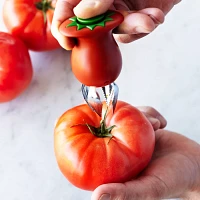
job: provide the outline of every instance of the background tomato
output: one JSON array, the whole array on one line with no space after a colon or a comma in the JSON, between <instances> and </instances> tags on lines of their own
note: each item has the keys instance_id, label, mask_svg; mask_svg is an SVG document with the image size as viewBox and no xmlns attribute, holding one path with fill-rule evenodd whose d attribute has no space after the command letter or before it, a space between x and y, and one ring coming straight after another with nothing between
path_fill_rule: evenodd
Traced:
<instances>
[{"instance_id":1,"label":"background tomato","mask_svg":"<svg viewBox=\"0 0 200 200\"><path fill-rule=\"evenodd\" d=\"M22 41L15 37L7 33L0 32L0 87L0 102L4 102L9 101L13 99L18 96L21 92L25 90L31 81L33 72L32 71L32 66L30 58L27 47L25 45Z\"/></svg>"},{"instance_id":2,"label":"background tomato","mask_svg":"<svg viewBox=\"0 0 200 200\"><path fill-rule=\"evenodd\" d=\"M54 11L54 7L53 2L56 1L44 0L5 0L3 10L3 16L4 22L10 33L18 37L23 40L29 49L37 51L41 51L54 49L60 47L60 46L56 39L52 36L50 28Z\"/></svg>"},{"instance_id":3,"label":"background tomato","mask_svg":"<svg viewBox=\"0 0 200 200\"><path fill-rule=\"evenodd\" d=\"M60 170L71 183L80 188L88 190L93 190L98 186L105 183L116 182L124 182L133 178L146 167L150 160L154 149L155 139L154 131L150 123L144 115L139 110L127 103L120 101L118 101L114 114L108 113L106 120L106 126L109 127L115 125L111 132L114 137L97 137L90 132L88 127L82 124L89 124L95 127L99 127L101 118L96 114L85 104L73 108L64 113L59 119L56 125L54 137L55 139L55 154ZM105 112L105 106L102 111Z\"/></svg>"}]
</instances>

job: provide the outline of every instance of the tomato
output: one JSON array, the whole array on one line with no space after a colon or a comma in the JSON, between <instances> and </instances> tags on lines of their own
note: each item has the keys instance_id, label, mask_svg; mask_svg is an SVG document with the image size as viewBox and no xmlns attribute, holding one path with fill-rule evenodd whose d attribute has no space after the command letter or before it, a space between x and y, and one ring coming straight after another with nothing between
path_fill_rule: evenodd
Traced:
<instances>
[{"instance_id":1,"label":"tomato","mask_svg":"<svg viewBox=\"0 0 200 200\"><path fill-rule=\"evenodd\" d=\"M109 11L101 15L88 19L80 19L75 16L67 20L61 24L60 28L60 32L67 37L71 37L76 38L76 46L72 49L72 53L71 60L72 70L74 74L79 81L85 85L90 86L102 87L108 85L116 80L119 75L121 71L122 65L122 60L120 51L118 46L114 39L112 34L112 30L118 26L123 20L123 15L115 11Z\"/></svg>"},{"instance_id":2,"label":"tomato","mask_svg":"<svg viewBox=\"0 0 200 200\"><path fill-rule=\"evenodd\" d=\"M20 39L24 41L28 48L35 51L42 51L55 49L61 46L53 36L50 29L54 11L54 6L52 1L48 0L5 0L3 11L3 16L4 22L6 26L10 33L14 35L19 37Z\"/></svg>"},{"instance_id":3,"label":"tomato","mask_svg":"<svg viewBox=\"0 0 200 200\"><path fill-rule=\"evenodd\" d=\"M116 107L114 114L108 112L105 122L96 114L85 104L70 109L63 114L57 121L54 134L54 141L55 154L59 168L66 178L74 185L82 189L89 190L93 190L98 186L102 184L114 182L125 182L137 176L149 163L153 153L155 142L155 133L150 123L144 115L136 108L126 102L118 101ZM101 122L101 131L95 127L99 127ZM103 113L105 113L106 107L103 107ZM109 133L109 126L112 129ZM106 132L105 125L108 129ZM89 130L91 129L93 133Z\"/></svg>"},{"instance_id":4,"label":"tomato","mask_svg":"<svg viewBox=\"0 0 200 200\"><path fill-rule=\"evenodd\" d=\"M23 42L19 39L7 33L1 32L0 33L0 87L0 102L6 102L11 100L15 98L20 94L27 88L31 81L33 72L29 53L27 48Z\"/></svg>"}]
</instances>

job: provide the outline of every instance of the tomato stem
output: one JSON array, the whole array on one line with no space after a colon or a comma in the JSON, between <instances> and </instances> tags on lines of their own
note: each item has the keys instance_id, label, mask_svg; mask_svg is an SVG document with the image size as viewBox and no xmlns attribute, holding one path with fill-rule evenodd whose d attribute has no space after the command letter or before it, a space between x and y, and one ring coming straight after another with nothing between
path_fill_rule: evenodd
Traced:
<instances>
[{"instance_id":1,"label":"tomato stem","mask_svg":"<svg viewBox=\"0 0 200 200\"><path fill-rule=\"evenodd\" d=\"M54 9L51 4L52 4L52 0L41 0L41 1L36 3L35 5L37 9L41 10L43 13L44 19L44 23L46 23L47 19L46 12L50 9L54 10Z\"/></svg>"},{"instance_id":2,"label":"tomato stem","mask_svg":"<svg viewBox=\"0 0 200 200\"><path fill-rule=\"evenodd\" d=\"M105 113L104 116L100 122L100 126L99 127L95 127L91 125L87 124L89 123L81 124L77 124L70 127L73 127L83 125L83 126L87 126L90 132L97 137L102 137L100 138L109 137L111 140L113 136L111 133L112 129L117 126L115 125L113 125L109 127L106 127L105 121L106 119L108 108L107 108Z\"/></svg>"}]
</instances>

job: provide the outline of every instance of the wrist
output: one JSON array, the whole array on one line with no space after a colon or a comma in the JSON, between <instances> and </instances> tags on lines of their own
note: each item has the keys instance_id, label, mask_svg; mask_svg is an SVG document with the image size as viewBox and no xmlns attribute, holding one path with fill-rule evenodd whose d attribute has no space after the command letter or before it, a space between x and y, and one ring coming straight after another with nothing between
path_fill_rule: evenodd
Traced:
<instances>
[{"instance_id":1,"label":"wrist","mask_svg":"<svg viewBox=\"0 0 200 200\"><path fill-rule=\"evenodd\" d=\"M195 159L194 159L196 162L196 174L195 172L196 177L193 189L192 188L192 192L198 193L198 194L200 198L200 146L198 143L198 147L195 154L196 154L195 157Z\"/></svg>"},{"instance_id":2,"label":"wrist","mask_svg":"<svg viewBox=\"0 0 200 200\"><path fill-rule=\"evenodd\" d=\"M194 200L199 200L200 198L200 146L198 143L195 149L195 146L194 149L195 150L193 162L194 162L194 170L193 172L194 176L194 180L192 185L189 191L187 192L186 197L187 198L183 198L189 200L189 199Z\"/></svg>"}]
</instances>

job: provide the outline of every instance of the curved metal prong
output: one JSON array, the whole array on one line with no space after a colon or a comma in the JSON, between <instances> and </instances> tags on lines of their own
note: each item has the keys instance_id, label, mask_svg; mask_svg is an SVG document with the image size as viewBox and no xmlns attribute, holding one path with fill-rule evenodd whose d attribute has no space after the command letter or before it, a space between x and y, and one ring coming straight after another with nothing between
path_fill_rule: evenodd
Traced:
<instances>
[{"instance_id":1,"label":"curved metal prong","mask_svg":"<svg viewBox=\"0 0 200 200\"><path fill-rule=\"evenodd\" d=\"M102 110L102 106L103 106L99 95L96 91L96 88L94 87L89 87L83 84L81 88L82 94L84 98L84 99L90 108L97 114L101 117Z\"/></svg>"},{"instance_id":2,"label":"curved metal prong","mask_svg":"<svg viewBox=\"0 0 200 200\"><path fill-rule=\"evenodd\" d=\"M96 113L100 116L101 116L102 112L102 108L103 106L102 101L99 94L98 93L96 89L96 87L83 85L82 86L81 90L84 98L89 107ZM113 112L114 114L114 112L118 98L119 89L117 85L115 83L111 83L110 85L105 86L101 88L103 92L103 95L105 99L106 103L108 107L112 104L112 108Z\"/></svg>"},{"instance_id":3,"label":"curved metal prong","mask_svg":"<svg viewBox=\"0 0 200 200\"><path fill-rule=\"evenodd\" d=\"M112 102L113 110L113 114L114 112L118 98L119 89L117 85L118 84L112 83L111 84L103 87L102 88L104 96L107 106L111 106L110 105Z\"/></svg>"},{"instance_id":4,"label":"curved metal prong","mask_svg":"<svg viewBox=\"0 0 200 200\"><path fill-rule=\"evenodd\" d=\"M119 90L119 86L118 88L117 84L113 83L110 85L112 85L113 95L114 95L112 100L113 112L114 114L114 110L115 110L118 98Z\"/></svg>"}]
</instances>

